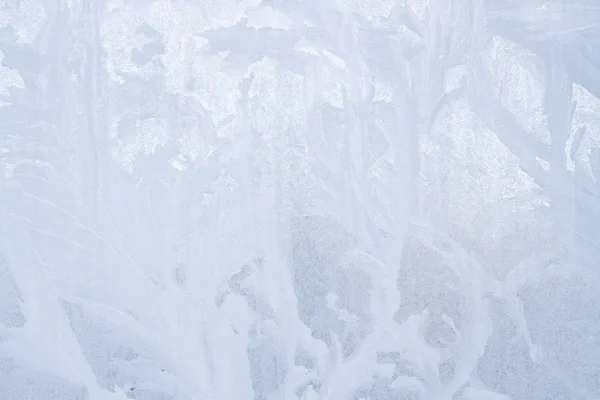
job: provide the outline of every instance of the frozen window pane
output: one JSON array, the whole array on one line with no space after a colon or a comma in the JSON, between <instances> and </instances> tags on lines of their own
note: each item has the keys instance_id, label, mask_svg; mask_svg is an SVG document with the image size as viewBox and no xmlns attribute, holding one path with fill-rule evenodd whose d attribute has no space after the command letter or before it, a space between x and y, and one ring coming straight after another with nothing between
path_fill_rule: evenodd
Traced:
<instances>
[{"instance_id":1,"label":"frozen window pane","mask_svg":"<svg viewBox=\"0 0 600 400\"><path fill-rule=\"evenodd\" d=\"M105 0L0 0L0 400L126 400L347 400L362 399L463 400L600 399L600 3L596 0L326 0Z\"/></svg>"}]
</instances>

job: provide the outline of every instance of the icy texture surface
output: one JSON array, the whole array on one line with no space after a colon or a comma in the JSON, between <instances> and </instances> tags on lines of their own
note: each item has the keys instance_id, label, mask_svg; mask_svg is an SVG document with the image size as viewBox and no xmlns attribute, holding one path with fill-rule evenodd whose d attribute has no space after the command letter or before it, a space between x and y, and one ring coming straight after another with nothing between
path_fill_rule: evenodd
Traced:
<instances>
[{"instance_id":1,"label":"icy texture surface","mask_svg":"<svg viewBox=\"0 0 600 400\"><path fill-rule=\"evenodd\" d=\"M0 400L359 400L571 400L600 398L600 0L0 0Z\"/></svg>"}]
</instances>

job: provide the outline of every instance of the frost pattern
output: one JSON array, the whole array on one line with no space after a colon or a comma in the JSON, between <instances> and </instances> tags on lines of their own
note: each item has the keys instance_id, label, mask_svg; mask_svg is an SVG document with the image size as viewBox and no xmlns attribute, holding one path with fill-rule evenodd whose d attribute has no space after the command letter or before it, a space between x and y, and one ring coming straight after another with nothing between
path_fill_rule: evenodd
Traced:
<instances>
[{"instance_id":1,"label":"frost pattern","mask_svg":"<svg viewBox=\"0 0 600 400\"><path fill-rule=\"evenodd\" d=\"M0 399L295 400L419 399L423 400L600 399L600 251L600 4L589 0L411 0L401 1L147 0L0 0Z\"/></svg>"}]
</instances>

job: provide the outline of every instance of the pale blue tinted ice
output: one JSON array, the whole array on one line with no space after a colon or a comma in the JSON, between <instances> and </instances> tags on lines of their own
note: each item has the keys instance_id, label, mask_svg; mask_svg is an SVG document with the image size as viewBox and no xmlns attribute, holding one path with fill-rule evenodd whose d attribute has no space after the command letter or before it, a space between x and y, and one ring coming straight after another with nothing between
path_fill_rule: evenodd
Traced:
<instances>
[{"instance_id":1,"label":"pale blue tinted ice","mask_svg":"<svg viewBox=\"0 0 600 400\"><path fill-rule=\"evenodd\" d=\"M600 400L600 1L583 0L0 0L0 400L410 400Z\"/></svg>"}]
</instances>

